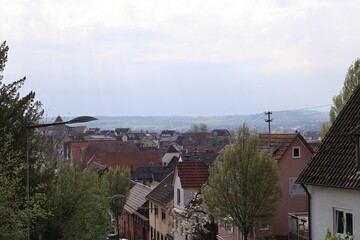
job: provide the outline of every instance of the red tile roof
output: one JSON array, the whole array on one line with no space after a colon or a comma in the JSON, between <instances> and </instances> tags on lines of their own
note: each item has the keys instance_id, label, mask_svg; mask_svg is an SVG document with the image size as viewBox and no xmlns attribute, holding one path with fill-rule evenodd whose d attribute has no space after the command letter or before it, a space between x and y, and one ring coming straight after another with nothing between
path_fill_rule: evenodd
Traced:
<instances>
[{"instance_id":1,"label":"red tile roof","mask_svg":"<svg viewBox=\"0 0 360 240\"><path fill-rule=\"evenodd\" d=\"M203 186L207 180L209 175L208 166L208 165L201 161L185 161L181 162L177 162L176 166L176 170L178 175L180 179L182 188L199 188Z\"/></svg>"},{"instance_id":2,"label":"red tile roof","mask_svg":"<svg viewBox=\"0 0 360 240\"><path fill-rule=\"evenodd\" d=\"M106 141L102 141L80 142L75 142L71 143L72 157L73 162L76 162L82 159L86 162L92 158L96 152L134 152L139 151L139 150L134 142L128 141Z\"/></svg>"},{"instance_id":3,"label":"red tile roof","mask_svg":"<svg viewBox=\"0 0 360 240\"><path fill-rule=\"evenodd\" d=\"M63 122L63 119L59 116L58 116L55 121L55 123L58 123Z\"/></svg>"},{"instance_id":4,"label":"red tile roof","mask_svg":"<svg viewBox=\"0 0 360 240\"><path fill-rule=\"evenodd\" d=\"M139 167L151 166L152 163L155 167L161 165L161 157L159 151L138 151L136 152L97 152L87 163L87 166L94 162L101 163L99 164L106 165L112 168L116 168L117 166L123 168L127 168L131 170L131 172L135 171Z\"/></svg>"},{"instance_id":5,"label":"red tile roof","mask_svg":"<svg viewBox=\"0 0 360 240\"><path fill-rule=\"evenodd\" d=\"M288 148L297 137L309 150L309 151L313 152L313 150L311 147L302 136L298 133L286 133L276 134L272 133L271 135L270 133L271 141L271 149L274 154L276 159L279 161ZM260 141L259 146L260 151L268 151L269 143L269 134L259 134Z\"/></svg>"}]
</instances>

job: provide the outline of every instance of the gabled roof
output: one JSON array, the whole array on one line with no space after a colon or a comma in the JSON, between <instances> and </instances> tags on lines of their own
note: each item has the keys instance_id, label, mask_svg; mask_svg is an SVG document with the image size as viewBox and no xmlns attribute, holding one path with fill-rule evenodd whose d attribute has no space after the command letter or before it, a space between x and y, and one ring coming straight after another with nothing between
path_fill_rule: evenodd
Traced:
<instances>
[{"instance_id":1,"label":"gabled roof","mask_svg":"<svg viewBox=\"0 0 360 240\"><path fill-rule=\"evenodd\" d=\"M180 179L181 184L182 188L201 188L205 183L207 180L209 175L208 166L208 165L201 161L185 161L181 162L177 162L176 167L177 173Z\"/></svg>"},{"instance_id":2,"label":"gabled roof","mask_svg":"<svg viewBox=\"0 0 360 240\"><path fill-rule=\"evenodd\" d=\"M103 165L106 165L112 168L120 167L123 168L130 168L131 171L136 170L137 167L148 166L152 163L156 166L161 165L161 159L159 151L140 151L136 152L96 152L92 158L87 162L87 165L92 164L94 161Z\"/></svg>"},{"instance_id":3,"label":"gabled roof","mask_svg":"<svg viewBox=\"0 0 360 240\"><path fill-rule=\"evenodd\" d=\"M63 120L60 116L59 114L55 120L55 123L59 123L64 121Z\"/></svg>"},{"instance_id":4,"label":"gabled roof","mask_svg":"<svg viewBox=\"0 0 360 240\"><path fill-rule=\"evenodd\" d=\"M71 143L72 159L74 162L81 160L80 159L87 161L97 152L138 152L139 150L136 145L132 142L128 141L119 141L107 140L103 140L101 141L73 142Z\"/></svg>"},{"instance_id":5,"label":"gabled roof","mask_svg":"<svg viewBox=\"0 0 360 240\"><path fill-rule=\"evenodd\" d=\"M145 196L149 194L150 193L152 189L149 187L140 183L135 183L135 184L130 190L129 196L124 207L124 210L131 214L135 213L142 205L146 203L147 199L146 201Z\"/></svg>"},{"instance_id":6,"label":"gabled roof","mask_svg":"<svg viewBox=\"0 0 360 240\"><path fill-rule=\"evenodd\" d=\"M297 137L306 147L312 153L313 153L313 149L299 133L284 133L276 134L272 133L271 135L270 133L271 146L271 150L274 154L274 157L278 160L280 160L286 151L295 140ZM259 134L260 141L259 146L259 150L262 151L268 151L269 147L269 134Z\"/></svg>"},{"instance_id":7,"label":"gabled roof","mask_svg":"<svg viewBox=\"0 0 360 240\"><path fill-rule=\"evenodd\" d=\"M211 135L220 136L231 136L230 132L226 129L214 129L211 131Z\"/></svg>"},{"instance_id":8,"label":"gabled roof","mask_svg":"<svg viewBox=\"0 0 360 240\"><path fill-rule=\"evenodd\" d=\"M197 152L190 152L192 153L182 154L181 157L184 161L202 161L209 165L211 165L215 160L219 154L218 153L210 152L201 152L195 153Z\"/></svg>"},{"instance_id":9,"label":"gabled roof","mask_svg":"<svg viewBox=\"0 0 360 240\"><path fill-rule=\"evenodd\" d=\"M221 150L221 148L217 147L201 146L188 146L184 147L187 151L187 152L191 153L189 152L212 152L219 153Z\"/></svg>"},{"instance_id":10,"label":"gabled roof","mask_svg":"<svg viewBox=\"0 0 360 240\"><path fill-rule=\"evenodd\" d=\"M129 133L130 129L131 128L116 128L115 131L117 134L124 134Z\"/></svg>"},{"instance_id":11,"label":"gabled roof","mask_svg":"<svg viewBox=\"0 0 360 240\"><path fill-rule=\"evenodd\" d=\"M354 133L360 125L360 86L358 86L336 119L313 157L304 169L297 180L296 182L311 185L316 185L354 189L360 189L360 175L356 173L357 169L356 164L356 152L355 147L349 134Z\"/></svg>"},{"instance_id":12,"label":"gabled roof","mask_svg":"<svg viewBox=\"0 0 360 240\"><path fill-rule=\"evenodd\" d=\"M166 178L155 188L145 197L148 199L154 201L160 204L162 204L162 206L166 206L167 204L173 200L174 188L172 184L173 176L174 175L173 172L169 174L168 174Z\"/></svg>"},{"instance_id":13,"label":"gabled roof","mask_svg":"<svg viewBox=\"0 0 360 240\"><path fill-rule=\"evenodd\" d=\"M150 179L153 181L160 182L169 174L172 170L162 166L148 166L146 167L138 167L131 175L131 179L135 180Z\"/></svg>"},{"instance_id":14,"label":"gabled roof","mask_svg":"<svg viewBox=\"0 0 360 240\"><path fill-rule=\"evenodd\" d=\"M174 170L176 166L176 164L179 160L179 157L173 156L172 158L166 167L166 168L170 170Z\"/></svg>"},{"instance_id":15,"label":"gabled roof","mask_svg":"<svg viewBox=\"0 0 360 240\"><path fill-rule=\"evenodd\" d=\"M160 135L160 136L167 135L173 136L176 132L175 130L163 130Z\"/></svg>"},{"instance_id":16,"label":"gabled roof","mask_svg":"<svg viewBox=\"0 0 360 240\"><path fill-rule=\"evenodd\" d=\"M177 144L170 144L168 148L167 153L177 153L181 152L181 150Z\"/></svg>"}]
</instances>

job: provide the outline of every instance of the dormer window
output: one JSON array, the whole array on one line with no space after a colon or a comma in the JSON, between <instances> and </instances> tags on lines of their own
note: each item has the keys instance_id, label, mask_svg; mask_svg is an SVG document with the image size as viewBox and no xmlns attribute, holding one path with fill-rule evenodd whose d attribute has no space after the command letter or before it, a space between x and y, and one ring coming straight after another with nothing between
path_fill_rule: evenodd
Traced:
<instances>
[{"instance_id":1,"label":"dormer window","mask_svg":"<svg viewBox=\"0 0 360 240\"><path fill-rule=\"evenodd\" d=\"M293 147L292 150L292 154L293 158L300 158L301 156L301 154L300 147Z\"/></svg>"}]
</instances>

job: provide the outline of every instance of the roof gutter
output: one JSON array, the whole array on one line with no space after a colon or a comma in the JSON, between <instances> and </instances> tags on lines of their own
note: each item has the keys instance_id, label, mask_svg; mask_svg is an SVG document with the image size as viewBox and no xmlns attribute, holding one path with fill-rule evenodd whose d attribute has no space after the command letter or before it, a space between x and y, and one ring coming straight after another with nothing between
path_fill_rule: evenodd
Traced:
<instances>
[{"instance_id":1,"label":"roof gutter","mask_svg":"<svg viewBox=\"0 0 360 240\"><path fill-rule=\"evenodd\" d=\"M309 234L309 240L312 240L312 227L311 222L312 224L311 205L311 197L310 193L307 188L305 184L301 183L301 185L306 192L308 197L307 196L308 210L308 218Z\"/></svg>"}]
</instances>

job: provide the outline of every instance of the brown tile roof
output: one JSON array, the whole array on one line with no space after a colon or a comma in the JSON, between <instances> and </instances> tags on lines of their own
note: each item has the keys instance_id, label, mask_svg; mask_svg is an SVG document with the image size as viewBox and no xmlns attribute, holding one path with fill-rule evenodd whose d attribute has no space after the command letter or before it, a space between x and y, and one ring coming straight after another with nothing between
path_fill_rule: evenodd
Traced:
<instances>
[{"instance_id":1,"label":"brown tile roof","mask_svg":"<svg viewBox=\"0 0 360 240\"><path fill-rule=\"evenodd\" d=\"M124 210L131 214L135 213L139 208L145 204L147 200L144 197L150 193L152 189L149 187L140 183L135 183L135 184L130 190L129 196L124 207Z\"/></svg>"},{"instance_id":2,"label":"brown tile roof","mask_svg":"<svg viewBox=\"0 0 360 240\"><path fill-rule=\"evenodd\" d=\"M145 197L148 199L154 201L162 205L162 206L166 206L167 204L173 200L174 188L172 184L174 174L173 173L168 174L168 176L154 189Z\"/></svg>"},{"instance_id":3,"label":"brown tile roof","mask_svg":"<svg viewBox=\"0 0 360 240\"><path fill-rule=\"evenodd\" d=\"M176 167L181 183L182 188L200 188L207 180L209 175L208 166L207 164L201 161L184 161L182 162L177 162Z\"/></svg>"},{"instance_id":4,"label":"brown tile roof","mask_svg":"<svg viewBox=\"0 0 360 240\"><path fill-rule=\"evenodd\" d=\"M360 85L354 92L336 119L313 157L304 169L297 180L298 183L335 187L355 189L360 189L360 175L356 174L357 169L356 167L355 144L352 143L351 138L349 134L355 132L360 124Z\"/></svg>"},{"instance_id":5,"label":"brown tile roof","mask_svg":"<svg viewBox=\"0 0 360 240\"><path fill-rule=\"evenodd\" d=\"M303 143L309 150L309 151L313 152L313 150L311 147L302 136L298 133L286 133L276 134L272 133L271 135L270 133L271 139L271 149L274 154L275 158L279 161L288 148L296 138L300 138L298 139L303 142ZM260 151L266 151L268 150L269 142L269 134L259 134L260 141L259 146Z\"/></svg>"}]
</instances>

